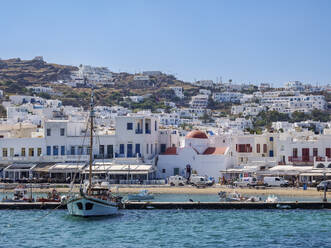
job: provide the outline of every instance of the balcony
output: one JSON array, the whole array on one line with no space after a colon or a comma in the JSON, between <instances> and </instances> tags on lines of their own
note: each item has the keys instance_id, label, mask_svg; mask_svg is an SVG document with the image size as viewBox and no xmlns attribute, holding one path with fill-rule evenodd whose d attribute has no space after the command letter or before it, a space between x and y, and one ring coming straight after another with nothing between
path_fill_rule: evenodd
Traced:
<instances>
[{"instance_id":1,"label":"balcony","mask_svg":"<svg viewBox=\"0 0 331 248\"><path fill-rule=\"evenodd\" d=\"M141 129L136 129L135 132L137 134L142 134L143 132L143 130Z\"/></svg>"}]
</instances>

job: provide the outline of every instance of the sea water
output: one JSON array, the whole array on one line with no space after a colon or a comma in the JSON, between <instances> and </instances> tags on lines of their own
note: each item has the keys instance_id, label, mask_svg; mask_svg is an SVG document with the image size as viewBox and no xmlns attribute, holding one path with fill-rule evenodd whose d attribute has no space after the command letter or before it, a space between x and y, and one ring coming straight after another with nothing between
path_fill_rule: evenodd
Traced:
<instances>
[{"instance_id":1,"label":"sea water","mask_svg":"<svg viewBox=\"0 0 331 248\"><path fill-rule=\"evenodd\" d=\"M86 247L169 247L291 247L331 247L331 210L326 210L121 210L119 216L104 218L83 218L69 216L66 210L0 210L0 247Z\"/></svg>"}]
</instances>

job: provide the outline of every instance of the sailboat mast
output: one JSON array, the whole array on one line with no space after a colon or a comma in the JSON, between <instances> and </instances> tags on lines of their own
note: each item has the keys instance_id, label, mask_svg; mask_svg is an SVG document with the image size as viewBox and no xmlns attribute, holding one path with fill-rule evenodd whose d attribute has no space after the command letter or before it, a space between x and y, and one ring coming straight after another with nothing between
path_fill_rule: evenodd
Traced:
<instances>
[{"instance_id":1,"label":"sailboat mast","mask_svg":"<svg viewBox=\"0 0 331 248\"><path fill-rule=\"evenodd\" d=\"M93 118L94 120L93 98L94 94L93 93L93 89L92 89L90 105L90 144L89 157L90 155L89 164L89 186L88 195L91 195L92 181L92 172L93 154Z\"/></svg>"}]
</instances>

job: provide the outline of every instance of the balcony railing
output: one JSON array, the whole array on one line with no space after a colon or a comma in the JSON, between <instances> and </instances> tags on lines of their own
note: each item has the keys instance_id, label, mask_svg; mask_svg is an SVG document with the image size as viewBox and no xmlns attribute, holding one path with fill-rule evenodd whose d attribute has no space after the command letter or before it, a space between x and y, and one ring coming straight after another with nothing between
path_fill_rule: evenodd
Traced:
<instances>
[{"instance_id":1,"label":"balcony railing","mask_svg":"<svg viewBox=\"0 0 331 248\"><path fill-rule=\"evenodd\" d=\"M143 130L141 129L136 129L135 132L137 134L142 134L143 132Z\"/></svg>"},{"instance_id":2,"label":"balcony railing","mask_svg":"<svg viewBox=\"0 0 331 248\"><path fill-rule=\"evenodd\" d=\"M314 162L314 157L312 156L307 156L297 157L289 156L288 159L289 162L298 163L305 163Z\"/></svg>"}]
</instances>

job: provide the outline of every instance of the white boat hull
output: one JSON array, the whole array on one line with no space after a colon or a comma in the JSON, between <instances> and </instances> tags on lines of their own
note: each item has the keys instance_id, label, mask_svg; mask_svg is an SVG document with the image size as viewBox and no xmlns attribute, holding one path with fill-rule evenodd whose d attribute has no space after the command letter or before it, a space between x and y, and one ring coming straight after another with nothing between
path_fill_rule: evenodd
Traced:
<instances>
[{"instance_id":1,"label":"white boat hull","mask_svg":"<svg viewBox=\"0 0 331 248\"><path fill-rule=\"evenodd\" d=\"M101 216L114 215L118 214L118 208L117 203L107 201L96 198L84 196L81 196L76 198L70 199L67 203L67 208L70 215L77 216L88 217L97 216Z\"/></svg>"}]
</instances>

